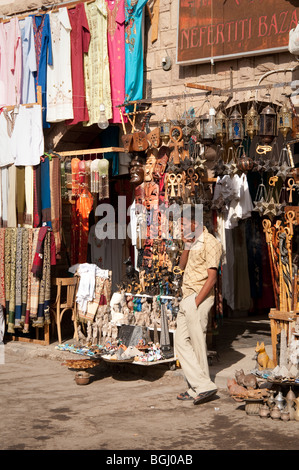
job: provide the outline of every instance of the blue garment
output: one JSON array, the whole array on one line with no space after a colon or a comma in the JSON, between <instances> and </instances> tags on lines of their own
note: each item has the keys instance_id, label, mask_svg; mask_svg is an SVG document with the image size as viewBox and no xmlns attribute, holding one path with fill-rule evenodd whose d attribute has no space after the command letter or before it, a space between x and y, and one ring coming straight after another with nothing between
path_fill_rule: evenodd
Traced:
<instances>
[{"instance_id":1,"label":"blue garment","mask_svg":"<svg viewBox=\"0 0 299 470\"><path fill-rule=\"evenodd\" d=\"M126 62L125 85L125 102L143 99L143 43L142 28L143 8L146 4L148 0L125 0L125 16L126 20L125 29L125 58Z\"/></svg>"},{"instance_id":2,"label":"blue garment","mask_svg":"<svg viewBox=\"0 0 299 470\"><path fill-rule=\"evenodd\" d=\"M43 128L49 128L51 124L46 122L47 94L46 92L47 88L47 64L53 65L52 48L50 21L48 14L43 14L41 15L31 15L33 19L33 24L35 43L37 66L37 72L35 73L36 85L41 86L42 96L43 118Z\"/></svg>"},{"instance_id":3,"label":"blue garment","mask_svg":"<svg viewBox=\"0 0 299 470\"><path fill-rule=\"evenodd\" d=\"M37 71L36 55L35 48L33 26L33 22L32 17L29 16L24 19L19 20L19 24L21 33L22 51L22 80L21 103L36 103L36 94L35 79L34 75Z\"/></svg>"},{"instance_id":4,"label":"blue garment","mask_svg":"<svg viewBox=\"0 0 299 470\"><path fill-rule=\"evenodd\" d=\"M51 199L50 178L50 174L49 159L45 158L40 164L41 170L41 203L42 221L42 225L46 225L52 228L51 217Z\"/></svg>"}]
</instances>

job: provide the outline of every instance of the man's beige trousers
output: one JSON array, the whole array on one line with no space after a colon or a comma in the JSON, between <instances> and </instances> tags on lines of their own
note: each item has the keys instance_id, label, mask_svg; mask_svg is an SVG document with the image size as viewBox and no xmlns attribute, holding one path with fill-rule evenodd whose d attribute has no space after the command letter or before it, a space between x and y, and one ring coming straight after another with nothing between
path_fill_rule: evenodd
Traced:
<instances>
[{"instance_id":1,"label":"man's beige trousers","mask_svg":"<svg viewBox=\"0 0 299 470\"><path fill-rule=\"evenodd\" d=\"M195 293L183 299L180 303L180 307L177 319L177 327L175 335L175 352L184 373L189 386L188 392L192 397L196 397L199 393L216 389L216 385L211 381L209 371L207 355L206 335L208 322L209 313L214 303L214 296L208 297L197 309L195 301L196 294Z\"/></svg>"}]
</instances>

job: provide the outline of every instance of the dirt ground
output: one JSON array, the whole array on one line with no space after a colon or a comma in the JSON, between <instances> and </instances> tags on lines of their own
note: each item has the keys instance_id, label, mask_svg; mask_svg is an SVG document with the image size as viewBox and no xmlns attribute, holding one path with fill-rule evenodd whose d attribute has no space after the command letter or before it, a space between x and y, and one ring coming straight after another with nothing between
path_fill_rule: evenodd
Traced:
<instances>
[{"instance_id":1,"label":"dirt ground","mask_svg":"<svg viewBox=\"0 0 299 470\"><path fill-rule=\"evenodd\" d=\"M176 399L177 393L185 391L186 385L180 369L172 370L165 366L150 367L126 365L121 367L100 362L98 366L90 371L93 375L90 384L83 386L77 385L74 379L76 372L64 366L61 354L51 354L40 357L41 353L31 345L9 343L5 347L5 361L0 366L0 450L116 450L178 451L213 450L298 450L299 421L284 422L247 415L244 409L244 403L237 403L228 396L224 375L215 400L195 407L192 402L181 402ZM245 354L231 348L236 342L250 354L254 350L249 346L258 338L263 338L263 331L250 332L243 326L233 343L230 339L231 369L240 364L236 361ZM226 366L223 348L221 357L211 368L211 375L221 373ZM266 325L266 340L270 343ZM66 359L70 358L69 353L64 353ZM232 331L228 324L228 334Z\"/></svg>"}]
</instances>

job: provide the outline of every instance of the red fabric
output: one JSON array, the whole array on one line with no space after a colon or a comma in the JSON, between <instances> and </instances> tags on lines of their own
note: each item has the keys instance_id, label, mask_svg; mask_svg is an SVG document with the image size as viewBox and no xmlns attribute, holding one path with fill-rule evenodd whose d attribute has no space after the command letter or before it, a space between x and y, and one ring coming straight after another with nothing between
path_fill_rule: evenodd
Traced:
<instances>
[{"instance_id":1,"label":"red fabric","mask_svg":"<svg viewBox=\"0 0 299 470\"><path fill-rule=\"evenodd\" d=\"M71 31L71 59L72 75L73 97L73 104L74 118L65 122L69 125L89 120L89 116L85 96L84 67L84 53L88 52L90 40L90 34L88 22L85 11L84 4L82 3L78 3L75 8L68 9L68 13L72 30Z\"/></svg>"},{"instance_id":2,"label":"red fabric","mask_svg":"<svg viewBox=\"0 0 299 470\"><path fill-rule=\"evenodd\" d=\"M35 254L31 270L34 275L41 279L42 275L43 261L43 252L44 240L49 228L45 226L40 228L38 236L38 240ZM54 235L51 231L51 242L50 246L51 252L51 265L56 265L56 249Z\"/></svg>"}]
</instances>

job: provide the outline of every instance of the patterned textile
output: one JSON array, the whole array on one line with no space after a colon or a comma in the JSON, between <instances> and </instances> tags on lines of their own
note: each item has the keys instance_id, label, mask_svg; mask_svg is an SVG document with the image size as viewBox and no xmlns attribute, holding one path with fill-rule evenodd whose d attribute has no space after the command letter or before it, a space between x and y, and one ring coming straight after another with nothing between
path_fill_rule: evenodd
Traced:
<instances>
[{"instance_id":1,"label":"patterned textile","mask_svg":"<svg viewBox=\"0 0 299 470\"><path fill-rule=\"evenodd\" d=\"M24 228L17 228L16 251L16 279L15 290L16 294L15 299L15 325L14 323L15 328L21 328L22 299L22 244L23 232Z\"/></svg>"},{"instance_id":2,"label":"patterned textile","mask_svg":"<svg viewBox=\"0 0 299 470\"><path fill-rule=\"evenodd\" d=\"M16 253L17 229L12 227L11 232L11 240L10 255L11 259L10 268L10 292L9 297L8 320L8 326L7 333L14 333L15 312L16 290Z\"/></svg>"},{"instance_id":3,"label":"patterned textile","mask_svg":"<svg viewBox=\"0 0 299 470\"><path fill-rule=\"evenodd\" d=\"M29 234L30 230L26 229L23 230L22 245L22 296L21 301L22 307L21 318L21 322L22 326L24 325L26 316L27 297L28 283L28 274L29 252Z\"/></svg>"},{"instance_id":4,"label":"patterned textile","mask_svg":"<svg viewBox=\"0 0 299 470\"><path fill-rule=\"evenodd\" d=\"M51 204L51 220L52 228L54 236L56 248L56 254L59 255L61 248L61 239L62 229L61 225L62 217L61 192L61 169L60 162L59 158L53 158L50 162L50 182Z\"/></svg>"},{"instance_id":5,"label":"patterned textile","mask_svg":"<svg viewBox=\"0 0 299 470\"><path fill-rule=\"evenodd\" d=\"M5 255L4 257L5 249L5 228L1 228L0 231L0 304L1 304L4 309L5 307Z\"/></svg>"},{"instance_id":6,"label":"patterned textile","mask_svg":"<svg viewBox=\"0 0 299 470\"><path fill-rule=\"evenodd\" d=\"M50 299L50 254L51 236L50 232L47 232L44 241L43 258L42 277L40 281L39 290L38 311L37 318L33 322L33 327L43 327L45 323L50 323L49 305Z\"/></svg>"},{"instance_id":7,"label":"patterned textile","mask_svg":"<svg viewBox=\"0 0 299 470\"><path fill-rule=\"evenodd\" d=\"M32 273L32 269L31 267L30 277L31 282L30 303L30 318L34 320L37 316L38 310L39 295L40 279ZM37 247L39 234L40 229L38 228L33 230L32 250L31 257L31 266L33 265L33 262L35 255Z\"/></svg>"},{"instance_id":8,"label":"patterned textile","mask_svg":"<svg viewBox=\"0 0 299 470\"><path fill-rule=\"evenodd\" d=\"M24 327L23 332L28 334L29 330L30 319L31 297L31 277L32 255L33 233L34 228L33 230L28 230L28 261L27 282L27 290L26 309Z\"/></svg>"}]
</instances>

